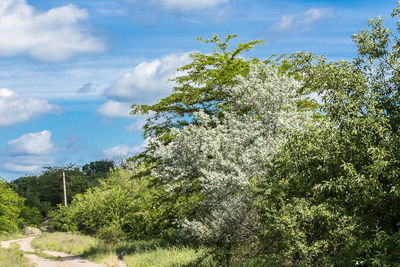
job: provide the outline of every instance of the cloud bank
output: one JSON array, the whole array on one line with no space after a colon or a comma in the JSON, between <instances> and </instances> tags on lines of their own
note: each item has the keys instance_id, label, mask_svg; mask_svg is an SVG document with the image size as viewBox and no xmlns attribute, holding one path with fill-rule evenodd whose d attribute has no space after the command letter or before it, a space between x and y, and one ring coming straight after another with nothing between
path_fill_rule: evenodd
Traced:
<instances>
[{"instance_id":1,"label":"cloud bank","mask_svg":"<svg viewBox=\"0 0 400 267\"><path fill-rule=\"evenodd\" d=\"M105 46L101 40L91 35L86 26L89 15L87 11L71 4L50 9L46 12L37 12L34 7L27 4L26 0L0 0L0 56L12 56L20 54L27 54L36 59L48 62L57 62L67 59L76 54L84 53L101 52L105 50Z\"/></svg>"},{"instance_id":2,"label":"cloud bank","mask_svg":"<svg viewBox=\"0 0 400 267\"><path fill-rule=\"evenodd\" d=\"M19 95L13 91L6 88L0 88L0 127L10 126L11 125L27 121L32 118L46 114L58 114L61 112L61 108L58 106L50 104L45 99L33 98L24 98Z\"/></svg>"}]
</instances>

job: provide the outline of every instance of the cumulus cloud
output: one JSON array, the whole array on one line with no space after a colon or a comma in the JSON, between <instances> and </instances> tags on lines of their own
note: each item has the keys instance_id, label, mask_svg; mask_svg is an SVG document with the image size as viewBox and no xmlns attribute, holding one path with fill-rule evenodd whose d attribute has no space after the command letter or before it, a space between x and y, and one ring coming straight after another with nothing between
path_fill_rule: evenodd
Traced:
<instances>
[{"instance_id":1,"label":"cumulus cloud","mask_svg":"<svg viewBox=\"0 0 400 267\"><path fill-rule=\"evenodd\" d=\"M47 130L34 133L27 133L14 140L10 140L7 144L6 156L3 164L3 168L5 171L25 173L37 172L42 169L43 166L49 165L54 163L54 159L48 156L48 154L52 153L54 145L51 139L52 133Z\"/></svg>"},{"instance_id":2,"label":"cumulus cloud","mask_svg":"<svg viewBox=\"0 0 400 267\"><path fill-rule=\"evenodd\" d=\"M169 95L172 91L172 89L175 84L172 82L168 82L168 80L182 74L175 69L189 63L189 53L182 53L180 54L173 54L167 55L149 62L147 60L140 63L131 71L124 73L119 79L115 81L104 91L104 95L111 100L109 100L97 109L97 113L103 116L110 117L130 117L131 106L132 102L140 104L150 104L155 103L158 99Z\"/></svg>"},{"instance_id":3,"label":"cumulus cloud","mask_svg":"<svg viewBox=\"0 0 400 267\"><path fill-rule=\"evenodd\" d=\"M13 91L3 87L0 91L0 127L9 126L18 123L23 122L35 117L46 114L58 114L61 112L61 108L57 106L48 103L46 99L32 98L24 98L17 94Z\"/></svg>"},{"instance_id":4,"label":"cumulus cloud","mask_svg":"<svg viewBox=\"0 0 400 267\"><path fill-rule=\"evenodd\" d=\"M166 9L176 10L183 11L198 10L217 6L223 3L227 3L230 1L228 0L200 0L202 1L196 0L153 0L147 1L149 0L143 0L153 5L159 6L160 5ZM144 1L142 0L126 0L124 1L136 5Z\"/></svg>"},{"instance_id":5,"label":"cumulus cloud","mask_svg":"<svg viewBox=\"0 0 400 267\"><path fill-rule=\"evenodd\" d=\"M53 148L53 144L51 140L52 135L50 131L44 130L45 131L34 133L27 133L16 139L12 140L7 143L7 149L8 153L12 154L23 155L27 154L36 155L40 155L49 154Z\"/></svg>"},{"instance_id":6,"label":"cumulus cloud","mask_svg":"<svg viewBox=\"0 0 400 267\"><path fill-rule=\"evenodd\" d=\"M131 105L130 103L124 102L120 102L112 100L109 100L97 109L97 113L103 116L108 117L130 117Z\"/></svg>"},{"instance_id":7,"label":"cumulus cloud","mask_svg":"<svg viewBox=\"0 0 400 267\"><path fill-rule=\"evenodd\" d=\"M137 65L132 71L124 73L120 78L111 84L109 88L106 89L104 93L107 98L119 101L132 101L136 103L145 104L153 103L158 99L166 96L172 92L173 83L167 80L173 78L179 74L176 69L188 63L189 61L188 53L183 53L181 54L173 54L167 55L149 62L144 61Z\"/></svg>"},{"instance_id":8,"label":"cumulus cloud","mask_svg":"<svg viewBox=\"0 0 400 267\"><path fill-rule=\"evenodd\" d=\"M122 144L107 149L102 151L103 156L107 158L108 159L120 159L128 157L143 151L147 145L147 141L146 141L141 144L141 145L130 147L126 145L122 145Z\"/></svg>"},{"instance_id":9,"label":"cumulus cloud","mask_svg":"<svg viewBox=\"0 0 400 267\"><path fill-rule=\"evenodd\" d=\"M51 62L57 62L67 59L76 54L94 52L100 52L105 50L105 46L101 40L91 35L89 31L85 25L89 15L87 11L71 4L54 8L44 12L37 12L34 7L27 4L26 0L0 0L0 56L11 56L21 54L27 54L39 60Z\"/></svg>"},{"instance_id":10,"label":"cumulus cloud","mask_svg":"<svg viewBox=\"0 0 400 267\"><path fill-rule=\"evenodd\" d=\"M270 33L271 32L298 31L305 32L310 30L319 22L323 20L328 19L335 17L334 9L330 8L312 8L304 12L292 14L287 14L283 15L279 21L272 25L269 29Z\"/></svg>"}]
</instances>

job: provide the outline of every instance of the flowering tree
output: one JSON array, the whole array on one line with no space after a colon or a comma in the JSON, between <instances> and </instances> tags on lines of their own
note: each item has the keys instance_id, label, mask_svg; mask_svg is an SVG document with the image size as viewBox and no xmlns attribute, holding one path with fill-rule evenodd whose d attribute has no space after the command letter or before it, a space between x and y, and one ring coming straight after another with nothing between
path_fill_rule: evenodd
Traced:
<instances>
[{"instance_id":1,"label":"flowering tree","mask_svg":"<svg viewBox=\"0 0 400 267\"><path fill-rule=\"evenodd\" d=\"M197 237L200 241L226 249L229 262L229 253L233 245L239 244L244 239L253 238L251 233L255 229L257 220L251 208L251 198L250 185L252 180L265 173L265 165L285 138L285 129L298 126L301 121L306 116L305 112L298 112L296 104L299 100L295 93L300 84L293 79L278 73L277 68L253 64L247 77L238 76L233 87L224 87L225 92L232 104L226 108L222 116L211 116L201 111L196 113L196 122L180 130L172 130L173 140L168 144L156 141L158 148L157 153L160 158L160 163L153 172L158 177L165 183L169 185L170 192L184 192L192 189L193 185L197 185L198 190L202 196L202 200L194 217L186 218L184 227L193 237Z\"/></svg>"}]
</instances>

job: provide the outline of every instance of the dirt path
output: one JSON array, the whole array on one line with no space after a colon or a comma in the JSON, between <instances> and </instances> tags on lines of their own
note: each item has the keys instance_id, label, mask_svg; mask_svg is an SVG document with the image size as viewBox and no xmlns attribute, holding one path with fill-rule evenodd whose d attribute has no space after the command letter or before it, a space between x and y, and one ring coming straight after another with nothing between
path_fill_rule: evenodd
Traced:
<instances>
[{"instance_id":1,"label":"dirt path","mask_svg":"<svg viewBox=\"0 0 400 267\"><path fill-rule=\"evenodd\" d=\"M39 267L76 267L82 266L89 267L102 267L106 265L98 264L86 260L78 256L73 256L65 253L48 251L43 251L43 253L54 256L60 256L59 260L54 260L44 259L33 254L28 254L24 253L24 256L29 259L31 263L35 264ZM10 244L15 242L20 245L20 249L25 252L32 252L36 251L31 247L31 242L35 237L29 237L27 238L19 239L15 240L3 241L1 242L1 246L6 248L10 247Z\"/></svg>"}]
</instances>

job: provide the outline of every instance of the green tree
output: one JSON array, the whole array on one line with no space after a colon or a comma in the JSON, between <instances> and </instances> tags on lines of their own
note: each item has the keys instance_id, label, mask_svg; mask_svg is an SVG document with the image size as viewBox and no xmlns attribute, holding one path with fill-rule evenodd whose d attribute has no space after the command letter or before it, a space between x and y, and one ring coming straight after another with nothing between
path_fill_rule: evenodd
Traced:
<instances>
[{"instance_id":1,"label":"green tree","mask_svg":"<svg viewBox=\"0 0 400 267\"><path fill-rule=\"evenodd\" d=\"M93 187L98 184L98 181L105 178L108 174L113 165L113 162L104 160L100 161L91 162L83 166L82 170L77 166L71 164L63 167L46 167L45 169L40 175L34 176L21 177L11 182L13 189L20 195L26 199L25 204L30 207L37 207L43 216L46 216L49 211L56 208L57 205L63 203L63 193L62 172L64 171L66 175L67 199L69 203L75 195L85 192L88 188Z\"/></svg>"},{"instance_id":2,"label":"green tree","mask_svg":"<svg viewBox=\"0 0 400 267\"><path fill-rule=\"evenodd\" d=\"M399 226L400 216L400 180L400 138L398 130L399 109L398 88L398 74L395 67L399 64L397 37L390 48L390 31L382 26L382 18L368 22L372 30L364 30L353 37L359 48L358 58L353 62L328 62L324 57L315 57L310 54L295 54L287 61L288 71L304 81L304 89L320 93L323 102L320 108L323 115L304 127L295 129L268 168L268 172L263 178L256 181L255 188L258 193L257 205L262 226L260 237L264 246L264 255L277 264L324 265L397 265L400 259ZM393 15L398 16L398 9L394 9Z\"/></svg>"},{"instance_id":3,"label":"green tree","mask_svg":"<svg viewBox=\"0 0 400 267\"><path fill-rule=\"evenodd\" d=\"M160 100L155 105L141 105L138 103L132 104L133 109L131 113L134 115L151 114L144 127L144 136L162 136L172 128L180 128L193 122L194 113L201 110L209 115L216 116L228 105L227 101L229 93L225 90L221 90L225 86L233 86L236 75L246 76L249 70L249 64L258 60L246 60L242 57L242 53L252 49L263 42L259 40L252 41L242 44L238 44L236 48L229 52L229 43L231 39L237 37L236 35L228 35L222 42L216 34L212 39L197 38L197 40L215 45L213 54L208 55L197 52L189 55L193 62L177 69L187 74L176 78L172 80L178 85L173 88L172 94Z\"/></svg>"},{"instance_id":4,"label":"green tree","mask_svg":"<svg viewBox=\"0 0 400 267\"><path fill-rule=\"evenodd\" d=\"M158 149L155 153L160 156L160 161L153 173L173 192L178 195L192 190L195 184L202 197L194 214L187 214L182 223L182 228L188 232L192 241L197 239L199 243L208 245L225 253L227 265L229 264L232 251L243 249L249 254L254 253L255 242L254 237L257 226L257 217L251 207L252 200L250 186L250 181L265 173L265 165L276 152L280 144L285 138L285 132L288 128L299 127L306 114L297 112L297 91L299 83L283 74L279 73L277 68L260 64L252 64L246 78L239 76L235 78L233 86L228 85L221 88L223 93L230 96L225 99L231 104L223 112L223 118L211 117L204 112L194 113L198 118L197 123L181 129L175 129L171 131L172 141L166 145L158 144Z\"/></svg>"},{"instance_id":5,"label":"green tree","mask_svg":"<svg viewBox=\"0 0 400 267\"><path fill-rule=\"evenodd\" d=\"M16 232L20 226L26 225L26 223L21 216L26 215L26 208L24 205L24 199L19 196L12 190L7 182L0 177L0 234ZM34 215L33 211L30 215ZM29 224L33 222L30 220Z\"/></svg>"}]
</instances>

